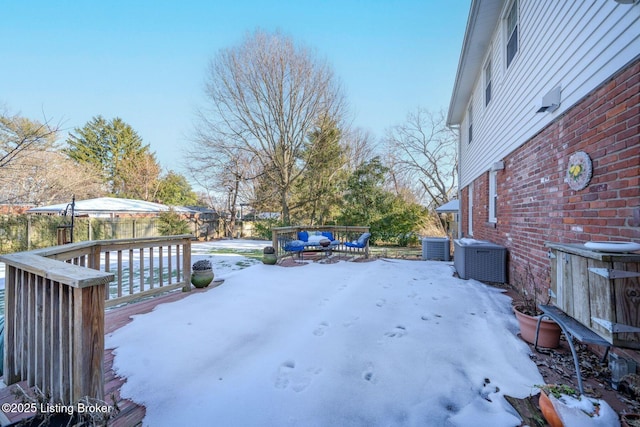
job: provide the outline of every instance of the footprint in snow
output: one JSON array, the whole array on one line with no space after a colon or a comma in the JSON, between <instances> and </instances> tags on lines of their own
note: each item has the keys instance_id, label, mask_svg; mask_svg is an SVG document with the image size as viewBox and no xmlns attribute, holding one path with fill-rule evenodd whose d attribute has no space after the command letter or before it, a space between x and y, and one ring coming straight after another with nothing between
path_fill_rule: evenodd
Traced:
<instances>
[{"instance_id":1,"label":"footprint in snow","mask_svg":"<svg viewBox=\"0 0 640 427\"><path fill-rule=\"evenodd\" d=\"M380 300L376 301L376 306L381 307L382 307L386 304L386 300L384 299L378 299Z\"/></svg>"},{"instance_id":2,"label":"footprint in snow","mask_svg":"<svg viewBox=\"0 0 640 427\"><path fill-rule=\"evenodd\" d=\"M362 373L362 378L366 381L372 383L376 383L377 381L376 377L374 375L373 368L373 364L368 362L365 368L365 369Z\"/></svg>"},{"instance_id":3,"label":"footprint in snow","mask_svg":"<svg viewBox=\"0 0 640 427\"><path fill-rule=\"evenodd\" d=\"M407 334L406 327L402 326L403 325L398 325L390 331L389 331L384 334L386 337L393 338L400 338L406 335Z\"/></svg>"},{"instance_id":4,"label":"footprint in snow","mask_svg":"<svg viewBox=\"0 0 640 427\"><path fill-rule=\"evenodd\" d=\"M295 361L289 360L281 364L278 370L274 384L276 388L281 389L286 389L290 382L290 375L295 368Z\"/></svg>"},{"instance_id":5,"label":"footprint in snow","mask_svg":"<svg viewBox=\"0 0 640 427\"><path fill-rule=\"evenodd\" d=\"M343 321L343 326L346 328L351 326L359 320L359 317L357 316L355 316L351 318L351 319L344 322Z\"/></svg>"},{"instance_id":6,"label":"footprint in snow","mask_svg":"<svg viewBox=\"0 0 640 427\"><path fill-rule=\"evenodd\" d=\"M369 371L365 371L363 374L363 379L366 381L373 383L375 382L375 380L373 372Z\"/></svg>"},{"instance_id":7,"label":"footprint in snow","mask_svg":"<svg viewBox=\"0 0 640 427\"><path fill-rule=\"evenodd\" d=\"M326 329L329 327L329 323L325 322L321 322L317 328L313 331L313 334L317 336L321 336L325 334Z\"/></svg>"},{"instance_id":8,"label":"footprint in snow","mask_svg":"<svg viewBox=\"0 0 640 427\"><path fill-rule=\"evenodd\" d=\"M303 371L296 369L296 364L294 360L289 360L281 364L277 371L274 386L279 389L285 389L289 388L295 392L302 392L311 385L314 377L322 372L322 368L309 368Z\"/></svg>"}]
</instances>

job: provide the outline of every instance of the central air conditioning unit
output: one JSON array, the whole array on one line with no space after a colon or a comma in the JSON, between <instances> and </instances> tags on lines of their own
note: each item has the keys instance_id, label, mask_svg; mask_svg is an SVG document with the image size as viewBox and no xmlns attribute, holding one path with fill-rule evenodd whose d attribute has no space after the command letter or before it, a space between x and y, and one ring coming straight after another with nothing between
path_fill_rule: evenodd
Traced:
<instances>
[{"instance_id":1,"label":"central air conditioning unit","mask_svg":"<svg viewBox=\"0 0 640 427\"><path fill-rule=\"evenodd\" d=\"M422 260L429 260L450 261L450 238L427 237L422 239Z\"/></svg>"}]
</instances>

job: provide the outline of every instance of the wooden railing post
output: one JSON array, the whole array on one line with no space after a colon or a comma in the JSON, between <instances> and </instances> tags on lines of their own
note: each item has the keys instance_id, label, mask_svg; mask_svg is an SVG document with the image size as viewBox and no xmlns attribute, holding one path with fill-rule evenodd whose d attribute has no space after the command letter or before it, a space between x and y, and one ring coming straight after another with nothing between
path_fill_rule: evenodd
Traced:
<instances>
[{"instance_id":1,"label":"wooden railing post","mask_svg":"<svg viewBox=\"0 0 640 427\"><path fill-rule=\"evenodd\" d=\"M0 262L6 263L5 290L4 379L7 385L26 380L28 384L49 393L55 401L70 404L86 396L103 399L104 319L105 306L117 304L138 298L176 289L191 290L191 235L182 235L159 238L132 239L78 243L0 256ZM121 291L123 282L123 270L127 268L129 294L119 298L109 299L109 287L116 277L110 270L110 252L116 252L117 264L114 268L119 280L113 285ZM158 249L160 271L155 275L161 279L154 289L154 248ZM140 289L133 290L133 273L140 270ZM163 271L162 247L167 247L167 271ZM137 267L133 262L134 249L139 249L140 259ZM145 267L144 249L149 249L149 265ZM123 252L128 256L128 263L123 263ZM162 274L167 276L167 285L163 284ZM144 285L148 278L150 289L145 290Z\"/></svg>"},{"instance_id":2,"label":"wooden railing post","mask_svg":"<svg viewBox=\"0 0 640 427\"><path fill-rule=\"evenodd\" d=\"M16 338L16 327L17 319L20 317L17 312L17 308L20 304L12 303L7 303L7 301L16 301L16 286L18 286L16 275L17 269L11 266L7 266L5 276L5 320L4 339L3 372L5 384L11 384L17 382L20 377L17 371L17 364L15 358L15 352L8 351L8 345L18 345L18 341Z\"/></svg>"},{"instance_id":3,"label":"wooden railing post","mask_svg":"<svg viewBox=\"0 0 640 427\"><path fill-rule=\"evenodd\" d=\"M7 385L26 379L29 386L37 386L42 390L49 393L54 401L71 404L86 396L103 399L104 329L104 304L105 286L114 279L114 275L65 262L42 257L31 252L24 252L0 256L0 261L8 265L5 286L5 309L6 317L5 334L4 377Z\"/></svg>"},{"instance_id":4,"label":"wooden railing post","mask_svg":"<svg viewBox=\"0 0 640 427\"><path fill-rule=\"evenodd\" d=\"M192 264L191 266L191 241L188 239L184 239L186 240L182 243L183 253L182 264L183 262L182 268L184 277L184 281L183 292L191 292L191 284L190 280Z\"/></svg>"},{"instance_id":5,"label":"wooden railing post","mask_svg":"<svg viewBox=\"0 0 640 427\"><path fill-rule=\"evenodd\" d=\"M77 322L74 326L72 352L78 358L73 365L74 372L72 376L74 380L71 386L71 402L76 402L84 396L90 396L102 400L104 391L104 334L105 284L73 289L73 303L74 318Z\"/></svg>"}]
</instances>

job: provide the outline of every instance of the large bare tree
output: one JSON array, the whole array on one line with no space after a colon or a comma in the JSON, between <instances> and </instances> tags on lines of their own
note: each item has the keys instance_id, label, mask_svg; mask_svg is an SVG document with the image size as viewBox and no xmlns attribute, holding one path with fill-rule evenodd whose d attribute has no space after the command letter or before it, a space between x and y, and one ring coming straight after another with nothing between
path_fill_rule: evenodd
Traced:
<instances>
[{"instance_id":1,"label":"large bare tree","mask_svg":"<svg viewBox=\"0 0 640 427\"><path fill-rule=\"evenodd\" d=\"M43 205L68 201L75 195L78 200L103 196L106 192L98 172L89 167L84 167L71 160L59 150L54 148L44 149L37 149L33 147L24 151L20 157L4 168L0 169L0 203L9 203Z\"/></svg>"},{"instance_id":2,"label":"large bare tree","mask_svg":"<svg viewBox=\"0 0 640 427\"><path fill-rule=\"evenodd\" d=\"M104 194L98 176L89 168L81 168L63 154L56 144L59 128L46 121L42 123L17 115L12 115L3 110L0 114L0 203L41 205L70 199L75 194L78 198L94 197Z\"/></svg>"},{"instance_id":3,"label":"large bare tree","mask_svg":"<svg viewBox=\"0 0 640 427\"><path fill-rule=\"evenodd\" d=\"M210 62L206 77L205 90L207 103L199 112L199 118L196 142L202 149L227 156L230 151L237 150L244 158L259 163L257 168L272 184L278 196L284 221L290 222L290 199L293 185L304 171L305 163L302 155L306 137L321 118L330 116L336 123L340 123L344 105L342 90L327 62L318 58L310 49L296 43L290 38L279 33L270 33L259 30L246 36L240 45L222 50Z\"/></svg>"},{"instance_id":4,"label":"large bare tree","mask_svg":"<svg viewBox=\"0 0 640 427\"><path fill-rule=\"evenodd\" d=\"M255 165L248 156L247 152L227 143L213 139L214 136L197 130L195 140L196 146L186 151L190 160L187 166L191 179L206 191L208 203L218 211L229 213L229 221L225 222L225 237L233 238L238 210L238 203L245 203L253 198L251 192L251 187L247 183L259 174L255 169Z\"/></svg>"},{"instance_id":5,"label":"large bare tree","mask_svg":"<svg viewBox=\"0 0 640 427\"><path fill-rule=\"evenodd\" d=\"M49 145L56 139L59 128L58 126L52 126L49 122L41 123L27 119L18 115L10 115L6 110L0 111L0 168L4 168L20 158L27 150Z\"/></svg>"},{"instance_id":6,"label":"large bare tree","mask_svg":"<svg viewBox=\"0 0 640 427\"><path fill-rule=\"evenodd\" d=\"M387 133L385 140L389 155L390 165L397 177L406 183L413 182L424 198L428 206L433 209L452 199L457 190L457 136L455 132L447 127L443 111L435 114L420 108L408 114L405 123L391 128Z\"/></svg>"}]
</instances>

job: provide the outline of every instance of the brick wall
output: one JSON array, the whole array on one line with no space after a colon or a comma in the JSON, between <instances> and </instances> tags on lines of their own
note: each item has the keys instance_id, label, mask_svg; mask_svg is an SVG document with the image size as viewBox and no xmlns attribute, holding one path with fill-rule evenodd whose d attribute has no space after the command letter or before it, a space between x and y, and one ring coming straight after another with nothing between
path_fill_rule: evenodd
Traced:
<instances>
[{"instance_id":1,"label":"brick wall","mask_svg":"<svg viewBox=\"0 0 640 427\"><path fill-rule=\"evenodd\" d=\"M504 159L505 168L497 173L498 195L497 224L488 224L488 172L474 180L473 238L491 241L506 246L509 251L509 282L519 290L521 286L520 279L529 263L537 283L542 286L544 296L550 283L548 254L543 242L581 243L592 240L632 240L640 243L640 59L614 76L535 136ZM593 161L593 176L588 186L580 191L573 191L565 181L568 159L575 151L585 151ZM463 234L468 237L468 187L461 191L461 221Z\"/></svg>"}]
</instances>

